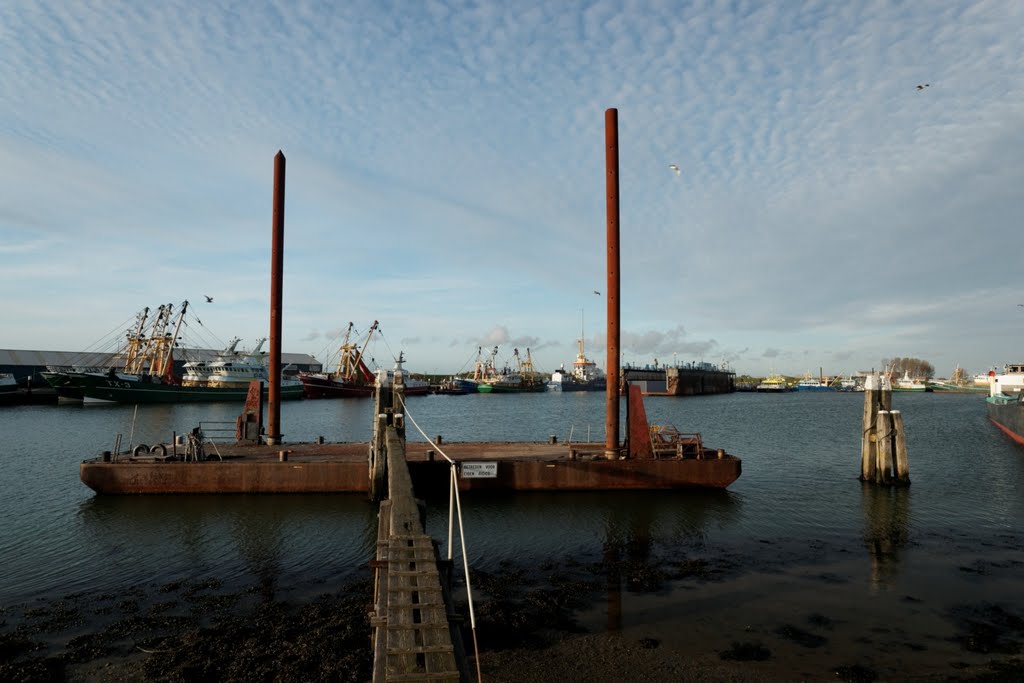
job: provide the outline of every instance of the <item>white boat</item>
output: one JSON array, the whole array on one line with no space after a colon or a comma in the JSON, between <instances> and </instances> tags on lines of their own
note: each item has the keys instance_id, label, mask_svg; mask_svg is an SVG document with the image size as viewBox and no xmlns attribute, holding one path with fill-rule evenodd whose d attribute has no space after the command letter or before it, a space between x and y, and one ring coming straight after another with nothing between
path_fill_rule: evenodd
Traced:
<instances>
[{"instance_id":1,"label":"white boat","mask_svg":"<svg viewBox=\"0 0 1024 683\"><path fill-rule=\"evenodd\" d=\"M400 351L400 355L396 360L394 370L389 370L382 373L378 370L377 381L382 383L382 386L389 387L393 385L395 372L400 371L403 375L404 394L407 396L418 396L430 394L430 385L427 381L413 378L403 367L404 361L404 353Z\"/></svg>"},{"instance_id":2,"label":"white boat","mask_svg":"<svg viewBox=\"0 0 1024 683\"><path fill-rule=\"evenodd\" d=\"M581 336L578 340L578 353L571 370L566 370L564 364L552 374L551 378L547 383L547 388L556 391L604 391L606 387L606 374L598 367L594 361L586 357L584 351L584 342Z\"/></svg>"},{"instance_id":3,"label":"white boat","mask_svg":"<svg viewBox=\"0 0 1024 683\"><path fill-rule=\"evenodd\" d=\"M906 370L904 376L892 383L892 390L904 392L923 392L931 390L925 382L917 378L910 378Z\"/></svg>"},{"instance_id":4,"label":"white boat","mask_svg":"<svg viewBox=\"0 0 1024 683\"><path fill-rule=\"evenodd\" d=\"M863 384L858 382L854 377L848 375L840 378L838 389L840 391L848 392L863 391Z\"/></svg>"},{"instance_id":5,"label":"white boat","mask_svg":"<svg viewBox=\"0 0 1024 683\"><path fill-rule=\"evenodd\" d=\"M236 348L241 339L236 337L231 340L226 348L212 361L190 361L185 363L183 367L182 382L182 386L189 387L207 387L213 371L210 368L212 363L232 356L236 354Z\"/></svg>"},{"instance_id":6,"label":"white boat","mask_svg":"<svg viewBox=\"0 0 1024 683\"><path fill-rule=\"evenodd\" d=\"M1024 386L1024 363L1005 364L1003 373L999 374L990 374L990 395L995 396L1002 394L1012 396L1020 394Z\"/></svg>"}]
</instances>

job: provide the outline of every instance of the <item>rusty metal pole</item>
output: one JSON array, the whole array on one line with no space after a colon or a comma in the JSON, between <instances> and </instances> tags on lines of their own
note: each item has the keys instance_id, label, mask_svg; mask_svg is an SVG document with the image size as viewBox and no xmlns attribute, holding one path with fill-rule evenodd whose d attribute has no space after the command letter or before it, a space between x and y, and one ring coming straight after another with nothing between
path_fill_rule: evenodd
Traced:
<instances>
[{"instance_id":1,"label":"rusty metal pole","mask_svg":"<svg viewBox=\"0 0 1024 683\"><path fill-rule=\"evenodd\" d=\"M605 111L606 147L606 203L607 225L606 231L607 251L607 332L606 434L605 458L611 460L619 458L619 397L620 369L619 365L620 329L620 260L619 237L619 175L617 109L611 108Z\"/></svg>"},{"instance_id":2,"label":"rusty metal pole","mask_svg":"<svg viewBox=\"0 0 1024 683\"><path fill-rule=\"evenodd\" d=\"M268 400L269 408L267 443L272 446L281 443L280 418L281 351L283 271L285 174L286 159L280 149L274 158L274 175L272 225L270 340Z\"/></svg>"}]
</instances>

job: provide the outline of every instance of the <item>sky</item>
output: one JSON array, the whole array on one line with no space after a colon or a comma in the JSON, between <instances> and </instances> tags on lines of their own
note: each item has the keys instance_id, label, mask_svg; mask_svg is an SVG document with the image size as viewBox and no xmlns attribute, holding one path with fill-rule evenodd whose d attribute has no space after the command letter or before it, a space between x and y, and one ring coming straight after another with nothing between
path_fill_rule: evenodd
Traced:
<instances>
[{"instance_id":1,"label":"sky","mask_svg":"<svg viewBox=\"0 0 1024 683\"><path fill-rule=\"evenodd\" d=\"M61 2L13 0L0 11L0 348L79 351L119 336L141 308L190 301L186 332L216 346L237 335L247 347L268 334L274 154L286 156L283 351L312 353L328 364L350 321L358 334L381 322L369 354L388 368L401 351L413 372L448 373L470 368L479 348L499 347L499 362L528 347L538 368L548 371L572 362L582 332L588 355L606 366L605 110L618 111L620 198L622 359L629 363L711 361L743 374L839 374L880 367L884 358L927 359L941 376L1022 361L1024 241L1024 4L1016 0L972 2L739 2L717 1L475 2L351 0L347 2Z\"/></svg>"}]
</instances>

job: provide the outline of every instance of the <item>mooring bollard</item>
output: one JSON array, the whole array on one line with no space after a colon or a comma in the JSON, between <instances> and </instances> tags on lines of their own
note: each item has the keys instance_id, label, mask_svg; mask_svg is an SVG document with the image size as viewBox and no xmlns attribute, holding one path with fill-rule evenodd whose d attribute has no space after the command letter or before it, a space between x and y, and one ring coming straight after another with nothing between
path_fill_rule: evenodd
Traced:
<instances>
[{"instance_id":1,"label":"mooring bollard","mask_svg":"<svg viewBox=\"0 0 1024 683\"><path fill-rule=\"evenodd\" d=\"M435 442L437 445L441 445L443 443L441 435L437 435L435 441Z\"/></svg>"},{"instance_id":2,"label":"mooring bollard","mask_svg":"<svg viewBox=\"0 0 1024 683\"><path fill-rule=\"evenodd\" d=\"M317 436L316 440L316 444L321 445L325 444L325 437L321 435L322 436Z\"/></svg>"},{"instance_id":3,"label":"mooring bollard","mask_svg":"<svg viewBox=\"0 0 1024 683\"><path fill-rule=\"evenodd\" d=\"M865 379L865 398L862 422L861 481L887 485L906 485L910 484L908 459L902 415L899 410L892 410L892 391L888 379L872 374Z\"/></svg>"},{"instance_id":4,"label":"mooring bollard","mask_svg":"<svg viewBox=\"0 0 1024 683\"><path fill-rule=\"evenodd\" d=\"M890 484L892 480L893 463L892 444L892 431L889 411L879 410L877 414L876 426L877 442L877 458L876 481L883 484Z\"/></svg>"},{"instance_id":5,"label":"mooring bollard","mask_svg":"<svg viewBox=\"0 0 1024 683\"><path fill-rule=\"evenodd\" d=\"M897 410L889 412L892 418L894 434L895 456L895 482L902 485L910 485L908 453L906 444L904 424L901 412Z\"/></svg>"},{"instance_id":6,"label":"mooring bollard","mask_svg":"<svg viewBox=\"0 0 1024 683\"><path fill-rule=\"evenodd\" d=\"M558 439L557 435L550 435L549 437L551 445L552 444L557 444Z\"/></svg>"},{"instance_id":7,"label":"mooring bollard","mask_svg":"<svg viewBox=\"0 0 1024 683\"><path fill-rule=\"evenodd\" d=\"M875 423L877 408L877 378L872 374L866 378L862 426L861 473L860 477L861 481L875 481L877 450L876 441L876 427Z\"/></svg>"},{"instance_id":8,"label":"mooring bollard","mask_svg":"<svg viewBox=\"0 0 1024 683\"><path fill-rule=\"evenodd\" d=\"M279 457L279 461L282 462L287 462L288 460L288 453L286 450L282 450L278 452Z\"/></svg>"}]
</instances>

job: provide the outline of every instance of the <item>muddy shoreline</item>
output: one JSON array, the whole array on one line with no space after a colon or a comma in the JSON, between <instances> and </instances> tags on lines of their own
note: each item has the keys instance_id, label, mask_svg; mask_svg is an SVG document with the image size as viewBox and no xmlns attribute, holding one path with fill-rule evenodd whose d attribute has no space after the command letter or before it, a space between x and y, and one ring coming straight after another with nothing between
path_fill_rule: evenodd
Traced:
<instances>
[{"instance_id":1,"label":"muddy shoreline","mask_svg":"<svg viewBox=\"0 0 1024 683\"><path fill-rule=\"evenodd\" d=\"M747 560L725 555L712 559L685 552L656 556L626 543L606 547L603 558L587 562L568 557L528 567L509 562L473 573L477 634L485 681L668 681L827 680L864 681L901 679L985 681L1024 680L1024 615L1017 606L988 601L937 606L949 632L884 620L852 619L850 606L832 608L814 593L822 586L843 588L843 577L823 570L786 596L780 607L762 608L783 568L770 575L753 573ZM367 568L336 591L303 598L280 598L271 581L229 589L215 579L186 580L99 594L81 593L0 610L0 679L10 681L191 680L368 681L373 673L368 620L372 576ZM742 620L723 616L714 594L733 602L738 595L755 595ZM897 598L910 611L923 609L927 600L910 595ZM662 624L659 610L674 611L670 625ZM474 651L468 621L464 636L467 651ZM691 596L713 601L701 608ZM653 607L634 614L634 603ZM458 611L468 614L464 601Z\"/></svg>"}]
</instances>

